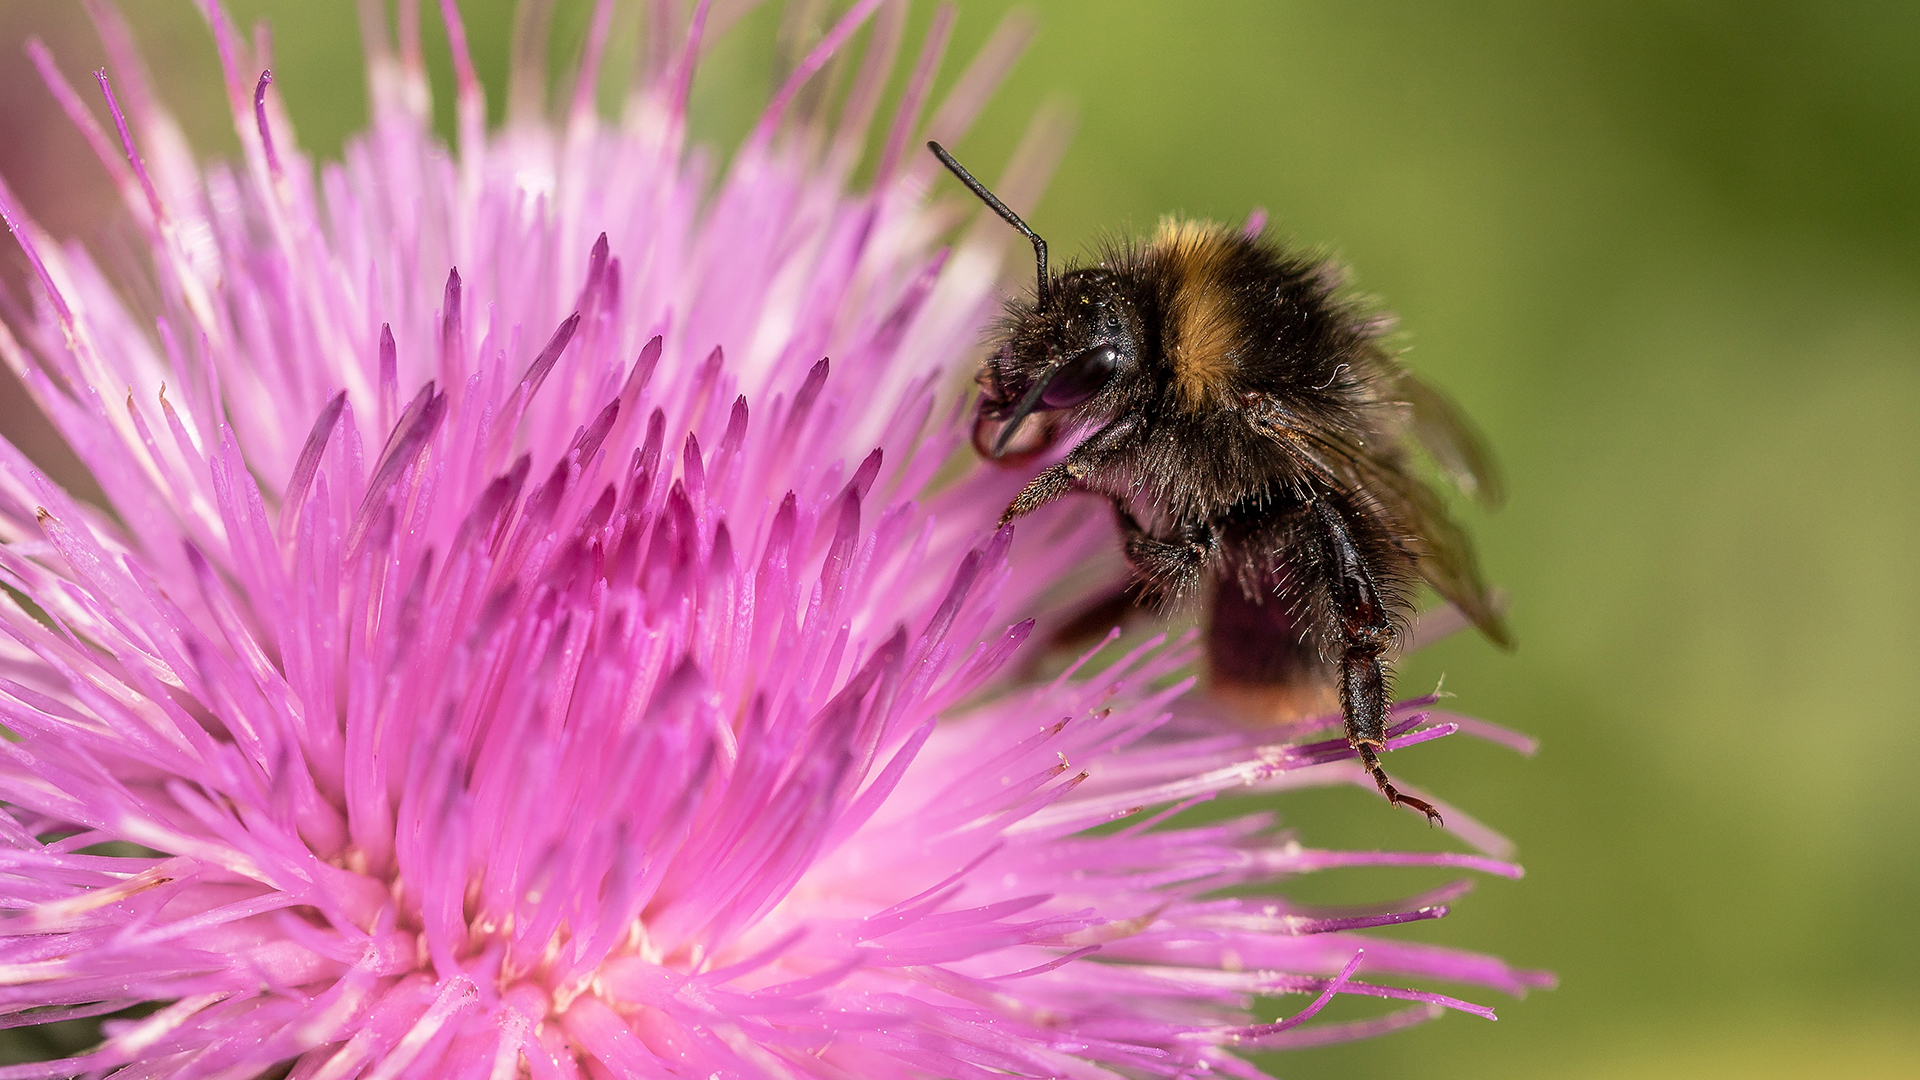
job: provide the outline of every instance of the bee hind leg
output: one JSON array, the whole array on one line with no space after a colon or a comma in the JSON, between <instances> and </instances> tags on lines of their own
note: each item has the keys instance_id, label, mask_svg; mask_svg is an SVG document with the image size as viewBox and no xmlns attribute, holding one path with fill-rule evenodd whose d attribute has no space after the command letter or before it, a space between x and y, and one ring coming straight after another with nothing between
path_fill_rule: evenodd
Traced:
<instances>
[{"instance_id":1,"label":"bee hind leg","mask_svg":"<svg viewBox=\"0 0 1920 1080\"><path fill-rule=\"evenodd\" d=\"M1334 575L1331 592L1344 648L1339 665L1339 693L1347 740L1382 793L1392 804L1405 805L1426 815L1431 824L1445 825L1440 814L1429 802L1400 792L1382 769L1377 755L1384 750L1389 709L1388 678L1379 657L1393 645L1394 631L1390 613L1339 513L1323 500L1314 507Z\"/></svg>"},{"instance_id":2,"label":"bee hind leg","mask_svg":"<svg viewBox=\"0 0 1920 1080\"><path fill-rule=\"evenodd\" d=\"M1352 645L1341 660L1341 698L1349 745L1357 752L1362 764L1390 803L1407 806L1425 814L1432 824L1445 825L1441 815L1429 802L1399 791L1389 779L1378 759L1378 751L1384 749L1387 708L1387 696L1384 675L1376 653L1369 653L1367 645Z\"/></svg>"}]
</instances>

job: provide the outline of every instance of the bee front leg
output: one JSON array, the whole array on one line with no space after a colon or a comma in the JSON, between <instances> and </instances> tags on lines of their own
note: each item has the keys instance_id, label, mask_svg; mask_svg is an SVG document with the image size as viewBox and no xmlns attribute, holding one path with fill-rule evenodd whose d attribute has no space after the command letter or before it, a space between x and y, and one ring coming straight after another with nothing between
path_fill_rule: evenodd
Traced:
<instances>
[{"instance_id":1,"label":"bee front leg","mask_svg":"<svg viewBox=\"0 0 1920 1080\"><path fill-rule=\"evenodd\" d=\"M1140 525L1125 500L1115 496L1111 503L1124 540L1126 558L1137 574L1161 595L1175 601L1194 595L1202 583L1204 572L1213 560L1217 546L1212 529L1204 522L1182 526L1176 539L1156 538Z\"/></svg>"},{"instance_id":2,"label":"bee front leg","mask_svg":"<svg viewBox=\"0 0 1920 1080\"><path fill-rule=\"evenodd\" d=\"M1069 468L1070 458L1045 468L1025 485L1001 516L999 525L1003 526L1034 511L1074 489L1076 480Z\"/></svg>"},{"instance_id":3,"label":"bee front leg","mask_svg":"<svg viewBox=\"0 0 1920 1080\"><path fill-rule=\"evenodd\" d=\"M1339 663L1339 693L1347 739L1382 793L1394 804L1402 804L1425 814L1431 823L1444 824L1438 811L1428 802L1399 792L1379 763L1378 752L1384 749L1389 711L1388 677L1379 657L1392 646L1395 634L1389 607L1383 600L1363 557L1337 510L1323 499L1314 503L1314 515L1335 577L1330 590L1344 648Z\"/></svg>"},{"instance_id":4,"label":"bee front leg","mask_svg":"<svg viewBox=\"0 0 1920 1080\"><path fill-rule=\"evenodd\" d=\"M1138 420L1131 416L1122 416L1081 441L1065 458L1043 470L1024 487L1002 515L1000 522L1002 526L1037 509L1071 491L1083 489L1087 481L1101 470L1131 451L1142 429Z\"/></svg>"}]
</instances>

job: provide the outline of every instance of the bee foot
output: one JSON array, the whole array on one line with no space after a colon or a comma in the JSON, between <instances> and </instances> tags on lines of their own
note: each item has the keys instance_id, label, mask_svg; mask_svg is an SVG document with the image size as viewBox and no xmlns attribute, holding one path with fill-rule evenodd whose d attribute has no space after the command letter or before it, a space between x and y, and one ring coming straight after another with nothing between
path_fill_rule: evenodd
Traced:
<instances>
[{"instance_id":1,"label":"bee foot","mask_svg":"<svg viewBox=\"0 0 1920 1080\"><path fill-rule=\"evenodd\" d=\"M1403 805L1425 814L1430 825L1444 828L1445 824L1441 815L1433 805L1418 798L1402 794L1390 785L1384 785L1383 790L1391 804Z\"/></svg>"},{"instance_id":2,"label":"bee foot","mask_svg":"<svg viewBox=\"0 0 1920 1080\"><path fill-rule=\"evenodd\" d=\"M1444 819L1432 804L1422 799L1401 793L1387 776L1377 760L1376 748L1379 744L1367 740L1354 742L1363 765L1374 780L1379 789L1392 805L1403 805L1425 814L1431 826L1444 827Z\"/></svg>"}]
</instances>

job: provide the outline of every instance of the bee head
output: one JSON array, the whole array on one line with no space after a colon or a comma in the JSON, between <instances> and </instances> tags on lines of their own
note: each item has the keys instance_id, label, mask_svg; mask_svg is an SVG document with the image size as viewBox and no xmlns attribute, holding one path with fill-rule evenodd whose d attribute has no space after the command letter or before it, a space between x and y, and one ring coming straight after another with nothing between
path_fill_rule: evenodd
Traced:
<instances>
[{"instance_id":1,"label":"bee head","mask_svg":"<svg viewBox=\"0 0 1920 1080\"><path fill-rule=\"evenodd\" d=\"M1055 279L1048 274L1046 242L935 142L927 143L931 153L994 212L1032 242L1036 256L1037 286L1034 305L1015 308L1012 328L1001 351L989 364L990 380L981 415L1002 421L1001 431L988 456L1000 459L1013 435L1027 417L1037 412L1075 409L1094 401L1120 380L1115 377L1136 367L1136 339L1130 325L1128 307L1111 272L1098 268L1074 271Z\"/></svg>"},{"instance_id":2,"label":"bee head","mask_svg":"<svg viewBox=\"0 0 1920 1080\"><path fill-rule=\"evenodd\" d=\"M1133 308L1114 273L1100 267L1070 272L1053 281L1043 301L1016 307L1002 348L989 364L993 383L982 405L983 413L1002 422L1000 432L989 456L998 458L1024 419L1036 413L1067 411L1071 413L1105 412L1101 402L1114 400L1128 383L1127 375L1137 370L1138 347Z\"/></svg>"}]
</instances>

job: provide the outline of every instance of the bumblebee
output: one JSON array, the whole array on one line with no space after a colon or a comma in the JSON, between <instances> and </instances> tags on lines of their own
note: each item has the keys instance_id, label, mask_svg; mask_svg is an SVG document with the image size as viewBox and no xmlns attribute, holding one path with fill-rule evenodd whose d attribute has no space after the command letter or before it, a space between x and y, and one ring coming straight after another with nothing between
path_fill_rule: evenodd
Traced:
<instances>
[{"instance_id":1,"label":"bumblebee","mask_svg":"<svg viewBox=\"0 0 1920 1080\"><path fill-rule=\"evenodd\" d=\"M1500 498L1491 456L1460 412L1439 392L1413 377L1381 343L1388 321L1342 295L1338 267L1212 223L1168 220L1147 243L1112 245L1095 263L1050 273L1045 241L935 142L928 147L941 163L1034 247L1038 274L1034 295L1010 299L982 371L974 444L989 460L1018 462L1038 457L1058 438L1078 436L1070 450L1038 472L1009 505L1001 520L1008 523L1070 493L1091 493L1110 501L1133 577L1124 600L1166 606L1208 600L1206 652L1211 692L1278 719L1341 712L1347 741L1388 801L1440 818L1430 803L1398 791L1379 763L1387 736L1391 658L1408 630L1418 583L1427 584L1502 648L1511 641L1462 530L1413 467L1416 444L1459 486L1493 504Z\"/></svg>"}]
</instances>

